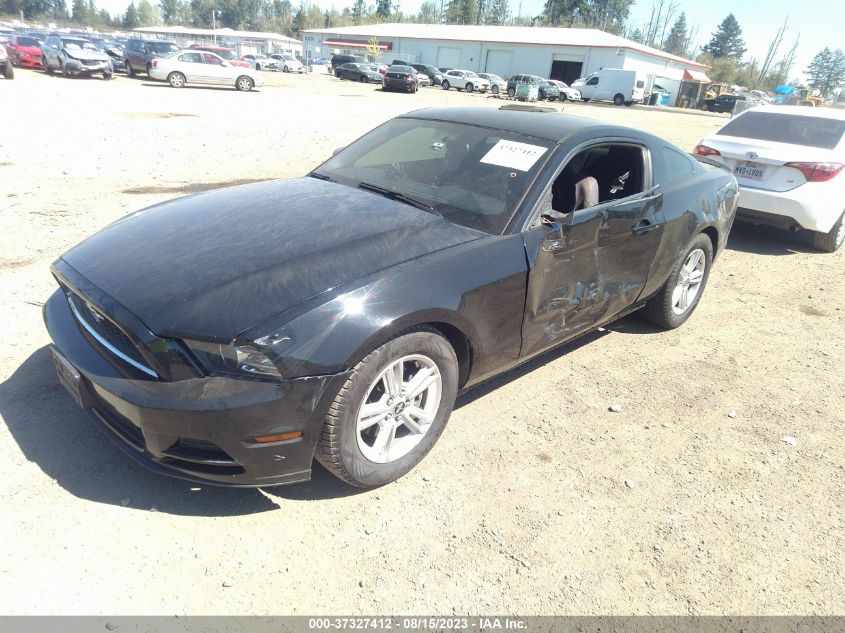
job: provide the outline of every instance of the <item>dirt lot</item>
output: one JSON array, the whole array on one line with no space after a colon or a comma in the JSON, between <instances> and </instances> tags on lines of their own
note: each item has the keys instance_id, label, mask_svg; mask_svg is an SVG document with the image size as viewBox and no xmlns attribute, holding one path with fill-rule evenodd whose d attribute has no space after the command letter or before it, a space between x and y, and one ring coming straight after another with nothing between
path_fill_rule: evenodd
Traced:
<instances>
[{"instance_id":1,"label":"dirt lot","mask_svg":"<svg viewBox=\"0 0 845 633\"><path fill-rule=\"evenodd\" d=\"M121 455L74 406L54 377L39 307L54 287L47 265L68 247L131 210L185 192L230 182L301 175L339 147L391 116L428 104L499 104L486 97L426 88L412 97L318 76L272 76L272 86L251 94L200 88L173 89L141 80L71 80L20 70L14 82L0 80L0 278L2 285L0 368L0 542L0 614L382 613L663 614L845 614L845 481L843 361L845 354L845 253L822 255L775 231L737 226L695 316L680 330L662 334L630 318L561 352L552 353L462 398L440 442L415 472L375 492L348 489L317 466L311 483L284 488L244 491L197 486L151 474ZM565 111L641 127L689 148L725 120L722 116L567 103Z\"/></svg>"}]
</instances>

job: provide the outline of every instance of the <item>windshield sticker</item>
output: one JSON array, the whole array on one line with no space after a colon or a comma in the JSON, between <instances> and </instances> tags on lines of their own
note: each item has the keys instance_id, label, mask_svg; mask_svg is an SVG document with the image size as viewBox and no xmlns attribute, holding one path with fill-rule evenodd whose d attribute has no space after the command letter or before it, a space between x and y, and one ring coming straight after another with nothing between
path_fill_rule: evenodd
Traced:
<instances>
[{"instance_id":1,"label":"windshield sticker","mask_svg":"<svg viewBox=\"0 0 845 633\"><path fill-rule=\"evenodd\" d=\"M489 164L515 169L522 171L528 171L548 149L540 146L505 140L500 140L479 162Z\"/></svg>"}]
</instances>

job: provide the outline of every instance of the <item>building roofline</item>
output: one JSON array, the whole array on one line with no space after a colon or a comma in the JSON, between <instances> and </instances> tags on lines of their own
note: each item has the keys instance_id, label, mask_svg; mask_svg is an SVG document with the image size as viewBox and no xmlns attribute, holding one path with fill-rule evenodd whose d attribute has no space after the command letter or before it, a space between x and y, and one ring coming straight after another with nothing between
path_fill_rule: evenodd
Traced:
<instances>
[{"instance_id":1,"label":"building roofline","mask_svg":"<svg viewBox=\"0 0 845 633\"><path fill-rule=\"evenodd\" d=\"M711 69L711 66L668 53L597 29L582 29L546 27L507 27L464 25L418 25L435 27L440 31L430 34L403 34L387 35L367 29L374 26L380 30L394 26L401 30L407 24L391 23L380 23L368 25L303 30L301 33L327 35L335 37L391 37L399 39L454 41L476 42L480 41L495 44L516 44L534 46L555 46L567 48L586 48L624 49L636 53L648 55L690 67L705 69ZM510 29L523 29L527 32L543 28L546 35L551 30L570 31L595 32L605 37L617 38L619 42L598 44L584 43L569 43L542 41L538 42L525 40L501 39L486 37L482 39L462 36L460 29L479 29L505 28ZM455 31L455 35L442 33L442 27Z\"/></svg>"}]
</instances>

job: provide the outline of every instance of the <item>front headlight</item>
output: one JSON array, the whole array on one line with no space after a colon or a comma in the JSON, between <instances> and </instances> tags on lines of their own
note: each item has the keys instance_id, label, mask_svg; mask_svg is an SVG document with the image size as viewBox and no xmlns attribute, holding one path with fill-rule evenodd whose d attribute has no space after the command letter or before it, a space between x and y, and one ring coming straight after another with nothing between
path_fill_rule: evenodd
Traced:
<instances>
[{"instance_id":1,"label":"front headlight","mask_svg":"<svg viewBox=\"0 0 845 633\"><path fill-rule=\"evenodd\" d=\"M277 379L281 378L280 372L270 359L255 347L251 345L217 344L183 339L184 343L195 356L202 366L210 372Z\"/></svg>"}]
</instances>

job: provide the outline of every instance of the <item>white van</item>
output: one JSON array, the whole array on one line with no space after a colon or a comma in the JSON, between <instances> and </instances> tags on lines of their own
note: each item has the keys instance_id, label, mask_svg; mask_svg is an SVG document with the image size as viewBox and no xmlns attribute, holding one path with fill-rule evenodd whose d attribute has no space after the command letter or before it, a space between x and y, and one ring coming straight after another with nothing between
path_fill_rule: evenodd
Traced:
<instances>
[{"instance_id":1,"label":"white van","mask_svg":"<svg viewBox=\"0 0 845 633\"><path fill-rule=\"evenodd\" d=\"M580 91L583 101L597 100L610 101L617 105L624 105L629 106L633 103L639 103L643 101L646 82L646 75L634 70L607 68L603 68L598 71L576 81L571 84L572 88Z\"/></svg>"}]
</instances>

